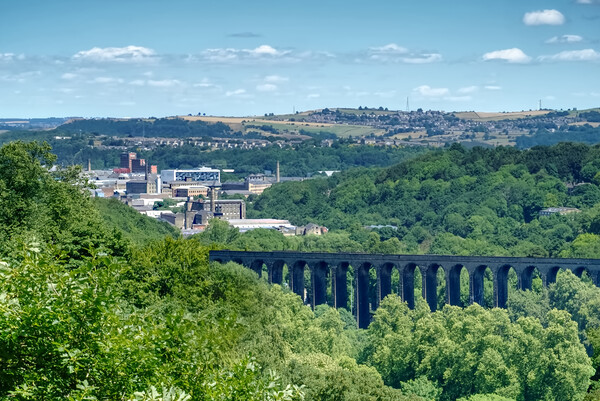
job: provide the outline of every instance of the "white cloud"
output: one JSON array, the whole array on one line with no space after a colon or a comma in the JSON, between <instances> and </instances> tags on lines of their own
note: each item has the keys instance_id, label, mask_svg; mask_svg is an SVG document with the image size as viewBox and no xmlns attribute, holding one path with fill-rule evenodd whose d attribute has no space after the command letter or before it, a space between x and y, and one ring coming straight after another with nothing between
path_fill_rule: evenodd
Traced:
<instances>
[{"instance_id":1,"label":"white cloud","mask_svg":"<svg viewBox=\"0 0 600 401\"><path fill-rule=\"evenodd\" d=\"M458 91L458 93L465 94L473 93L477 91L479 89L478 86L469 86L467 87L459 88Z\"/></svg>"},{"instance_id":2,"label":"white cloud","mask_svg":"<svg viewBox=\"0 0 600 401\"><path fill-rule=\"evenodd\" d=\"M0 75L0 80L10 82L24 83L30 81L31 78L42 76L42 72L40 71L26 71L28 72L24 72L16 74L12 74L1 76Z\"/></svg>"},{"instance_id":3,"label":"white cloud","mask_svg":"<svg viewBox=\"0 0 600 401\"><path fill-rule=\"evenodd\" d=\"M290 78L281 76L275 75L269 75L264 78L264 81L270 83L277 83L286 82L290 80L288 79Z\"/></svg>"},{"instance_id":4,"label":"white cloud","mask_svg":"<svg viewBox=\"0 0 600 401\"><path fill-rule=\"evenodd\" d=\"M237 96L244 95L246 92L246 90L242 89L236 89L238 90L228 91L225 94L225 96L229 97L233 96Z\"/></svg>"},{"instance_id":5,"label":"white cloud","mask_svg":"<svg viewBox=\"0 0 600 401\"><path fill-rule=\"evenodd\" d=\"M147 83L143 80L138 79L129 82L130 85L138 86L142 86L146 84Z\"/></svg>"},{"instance_id":6,"label":"white cloud","mask_svg":"<svg viewBox=\"0 0 600 401\"><path fill-rule=\"evenodd\" d=\"M17 55L13 53L0 53L0 62L10 62L16 60L14 59L21 61L25 59L26 58L24 54L19 54Z\"/></svg>"},{"instance_id":7,"label":"white cloud","mask_svg":"<svg viewBox=\"0 0 600 401\"><path fill-rule=\"evenodd\" d=\"M257 56L264 55L272 55L270 56L281 54L276 49L268 45L262 45L252 50L250 50L250 54L257 55Z\"/></svg>"},{"instance_id":8,"label":"white cloud","mask_svg":"<svg viewBox=\"0 0 600 401\"><path fill-rule=\"evenodd\" d=\"M524 23L529 26L542 25L562 25L565 21L564 15L560 12L551 8L550 10L544 10L529 12L524 15L523 20Z\"/></svg>"},{"instance_id":9,"label":"white cloud","mask_svg":"<svg viewBox=\"0 0 600 401\"><path fill-rule=\"evenodd\" d=\"M320 97L320 94L314 93L310 94L308 94L307 97L309 99L316 99Z\"/></svg>"},{"instance_id":10,"label":"white cloud","mask_svg":"<svg viewBox=\"0 0 600 401\"><path fill-rule=\"evenodd\" d=\"M0 53L0 61L12 61L14 57L14 54L12 53Z\"/></svg>"},{"instance_id":11,"label":"white cloud","mask_svg":"<svg viewBox=\"0 0 600 401\"><path fill-rule=\"evenodd\" d=\"M273 92L277 90L278 88L276 85L268 83L264 84L261 84L256 86L256 88L258 91L265 92Z\"/></svg>"},{"instance_id":12,"label":"white cloud","mask_svg":"<svg viewBox=\"0 0 600 401\"><path fill-rule=\"evenodd\" d=\"M449 94L449 89L447 88L433 88L427 85L423 85L413 89L413 92L420 94L421 96L430 97L439 97L444 96Z\"/></svg>"},{"instance_id":13,"label":"white cloud","mask_svg":"<svg viewBox=\"0 0 600 401\"><path fill-rule=\"evenodd\" d=\"M563 51L559 53L553 55L547 56L542 56L538 58L543 61L547 60L554 61L591 61L600 60L600 53L595 51L594 49L582 49L584 50Z\"/></svg>"},{"instance_id":14,"label":"white cloud","mask_svg":"<svg viewBox=\"0 0 600 401\"><path fill-rule=\"evenodd\" d=\"M436 53L432 53L430 54L424 54L414 57L406 57L402 58L402 61L409 64L423 64L437 62L442 60L442 58L441 54Z\"/></svg>"},{"instance_id":15,"label":"white cloud","mask_svg":"<svg viewBox=\"0 0 600 401\"><path fill-rule=\"evenodd\" d=\"M575 43L583 41L583 37L576 35L567 34L565 35L559 36L555 36L547 40L546 43L552 44L561 43Z\"/></svg>"},{"instance_id":16,"label":"white cloud","mask_svg":"<svg viewBox=\"0 0 600 401\"><path fill-rule=\"evenodd\" d=\"M517 48L507 49L494 51L486 53L482 56L484 61L495 60L502 60L506 61L510 63L528 63L531 59L531 57L527 56L521 49Z\"/></svg>"},{"instance_id":17,"label":"white cloud","mask_svg":"<svg viewBox=\"0 0 600 401\"><path fill-rule=\"evenodd\" d=\"M195 83L194 82L193 87L204 88L219 88L219 86L213 83L212 83L210 79L205 77L199 83Z\"/></svg>"},{"instance_id":18,"label":"white cloud","mask_svg":"<svg viewBox=\"0 0 600 401\"><path fill-rule=\"evenodd\" d=\"M377 54L403 54L408 53L408 49L405 48L394 43L392 43L379 47L372 47L369 49L370 53Z\"/></svg>"},{"instance_id":19,"label":"white cloud","mask_svg":"<svg viewBox=\"0 0 600 401\"><path fill-rule=\"evenodd\" d=\"M78 76L77 74L71 73L65 73L61 75L61 79L66 80L72 80L77 78Z\"/></svg>"},{"instance_id":20,"label":"white cloud","mask_svg":"<svg viewBox=\"0 0 600 401\"><path fill-rule=\"evenodd\" d=\"M497 91L502 89L502 87L497 85L488 85L484 86L484 89L488 90Z\"/></svg>"},{"instance_id":21,"label":"white cloud","mask_svg":"<svg viewBox=\"0 0 600 401\"><path fill-rule=\"evenodd\" d=\"M182 84L182 82L178 80L174 79L167 79L165 80L148 80L147 83L150 86L156 87L160 87L164 88L169 87L178 86Z\"/></svg>"},{"instance_id":22,"label":"white cloud","mask_svg":"<svg viewBox=\"0 0 600 401\"><path fill-rule=\"evenodd\" d=\"M72 58L78 60L97 62L120 62L127 63L146 62L156 59L156 54L154 50L148 48L137 46L128 46L120 48L112 47L103 48L95 47L89 50L77 52Z\"/></svg>"},{"instance_id":23,"label":"white cloud","mask_svg":"<svg viewBox=\"0 0 600 401\"><path fill-rule=\"evenodd\" d=\"M207 49L201 53L204 59L204 60L212 62L232 62L240 60L249 60L282 58L282 57L290 55L291 51L278 50L268 45L262 45L254 49L217 48Z\"/></svg>"},{"instance_id":24,"label":"white cloud","mask_svg":"<svg viewBox=\"0 0 600 401\"><path fill-rule=\"evenodd\" d=\"M416 52L412 53L406 48L393 43L391 43L384 46L378 47L371 47L368 51L368 59L373 61L388 62L401 62L409 64L422 64L436 62L442 59L441 55L437 53L420 53ZM362 61L359 57L355 62L360 62Z\"/></svg>"}]
</instances>

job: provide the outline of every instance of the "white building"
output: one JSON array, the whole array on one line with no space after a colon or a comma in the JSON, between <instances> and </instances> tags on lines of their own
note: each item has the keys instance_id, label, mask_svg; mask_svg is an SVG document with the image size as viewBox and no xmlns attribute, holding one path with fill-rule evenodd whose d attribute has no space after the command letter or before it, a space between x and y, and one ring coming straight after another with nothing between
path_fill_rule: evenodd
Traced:
<instances>
[{"instance_id":1,"label":"white building","mask_svg":"<svg viewBox=\"0 0 600 401\"><path fill-rule=\"evenodd\" d=\"M185 181L189 181L204 182L213 181L220 182L220 170L204 167L193 169L161 170L161 177L163 182Z\"/></svg>"}]
</instances>

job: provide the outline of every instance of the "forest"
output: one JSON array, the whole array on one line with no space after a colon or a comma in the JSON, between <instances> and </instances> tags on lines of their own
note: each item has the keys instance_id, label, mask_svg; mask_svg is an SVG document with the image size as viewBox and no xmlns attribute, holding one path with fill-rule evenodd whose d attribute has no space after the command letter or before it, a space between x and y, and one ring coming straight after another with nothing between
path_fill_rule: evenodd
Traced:
<instances>
[{"instance_id":1,"label":"forest","mask_svg":"<svg viewBox=\"0 0 600 401\"><path fill-rule=\"evenodd\" d=\"M65 132L74 133L87 132L119 137L166 137L170 138L209 137L217 137L224 138L236 136L240 136L242 133L234 133L229 126L221 122L213 123L208 123L200 120L190 121L178 118L121 119L110 119L80 119L74 120L60 126L59 129Z\"/></svg>"},{"instance_id":2,"label":"forest","mask_svg":"<svg viewBox=\"0 0 600 401\"><path fill-rule=\"evenodd\" d=\"M248 269L233 263L224 265L207 262L210 249L252 249L351 250L371 252L431 252L436 249L461 254L502 252L519 253L545 251L543 237L551 238L553 256L599 256L594 196L576 188L596 187L596 147L567 144L524 151L509 148L465 150L459 146L418 156L389 168L355 169L322 179L274 186L251 205L256 214L268 207L287 217L299 212L298 219L318 221L335 228L327 235L287 238L273 231L259 230L242 234L217 219L204 232L185 240L160 224L133 215L111 201L90 199L76 167L49 171L56 159L48 145L35 142L11 142L0 149L0 400L299 400L420 400L459 401L594 400L599 398L600 290L588 280L563 271L547 289L537 285L530 291L512 290L507 310L474 305L463 308L448 306L432 313L422 299L412 311L395 295L388 296L374 313L369 329L359 330L350 310L322 305L313 310L285 286L271 285ZM536 214L546 201L581 207L577 215L541 218ZM371 231L361 227L375 221L393 222L398 229ZM309 211L291 209L286 197L296 197ZM506 239L493 242L491 231L499 229ZM587 183L569 191L564 183ZM324 206L336 219L316 212ZM400 211L396 210L412 198L413 202Z\"/></svg>"},{"instance_id":3,"label":"forest","mask_svg":"<svg viewBox=\"0 0 600 401\"><path fill-rule=\"evenodd\" d=\"M446 150L433 151L385 169L370 168L349 170L327 178L310 180L297 183L283 183L267 190L248 206L248 216L290 219L293 224L317 223L335 231L355 232L364 226L377 225L385 226L376 230L382 239L398 238L396 253L415 253L512 256L593 257L600 244L600 217L597 205L600 201L600 147L581 144L563 143L552 147L537 147L523 151L507 147L491 149L475 148L468 150L457 144ZM540 217L538 212L547 207L576 207L580 213Z\"/></svg>"}]
</instances>

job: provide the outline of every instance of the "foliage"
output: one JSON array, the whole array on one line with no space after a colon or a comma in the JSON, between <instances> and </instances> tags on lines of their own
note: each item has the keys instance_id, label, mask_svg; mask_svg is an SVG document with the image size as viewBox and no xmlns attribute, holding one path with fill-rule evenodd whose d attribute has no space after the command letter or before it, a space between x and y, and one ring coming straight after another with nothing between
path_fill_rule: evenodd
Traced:
<instances>
[{"instance_id":1,"label":"foliage","mask_svg":"<svg viewBox=\"0 0 600 401\"><path fill-rule=\"evenodd\" d=\"M219 122L213 124L198 120L190 121L178 118L161 118L157 119L128 119L124 120L106 119L87 119L73 120L61 126L60 129L66 132L71 133L85 132L96 133L120 137L132 136L147 137L169 137L174 138L199 137L226 137L231 136L232 132L230 127L223 123Z\"/></svg>"},{"instance_id":2,"label":"foliage","mask_svg":"<svg viewBox=\"0 0 600 401\"><path fill-rule=\"evenodd\" d=\"M93 205L98 211L107 229L116 231L125 239L138 246L144 245L152 241L160 240L166 236L175 237L180 235L179 230L167 223L143 215L139 213L134 209L113 198L108 199L100 198L94 198L92 201Z\"/></svg>"},{"instance_id":3,"label":"foliage","mask_svg":"<svg viewBox=\"0 0 600 401\"><path fill-rule=\"evenodd\" d=\"M48 145L35 142L26 143L18 141L7 144L0 148L0 253L7 254L13 246L21 240L29 240L33 238L41 242L54 244L56 254L73 261L85 256L89 256L91 248L121 255L126 251L119 235L105 229L85 190L84 184L79 177L80 170L76 168L59 169L50 171L55 159Z\"/></svg>"},{"instance_id":4,"label":"foliage","mask_svg":"<svg viewBox=\"0 0 600 401\"><path fill-rule=\"evenodd\" d=\"M579 142L589 144L596 144L600 142L600 128L586 124L582 126L571 125L555 131L549 131L546 129L540 129L532 135L525 135L517 137L516 142L517 147L522 148L529 148L535 146L543 145L547 146L556 144L562 142ZM591 116L586 118L589 121L596 121L600 120L597 116L598 112L593 111L588 113L581 113Z\"/></svg>"},{"instance_id":5,"label":"foliage","mask_svg":"<svg viewBox=\"0 0 600 401\"><path fill-rule=\"evenodd\" d=\"M377 368L386 383L395 387L404 382L424 376L441 387L443 391L439 400L452 400L473 394L493 393L515 399L582 400L589 383L589 378L593 370L584 348L577 340L577 327L567 312L552 310L547 314L548 326L544 327L534 318L521 318L512 324L507 312L499 309L486 310L476 304L465 309L447 306L441 312L425 313L419 310L412 311L396 297L392 296L382 302L369 328L369 344L365 351L366 362Z\"/></svg>"},{"instance_id":6,"label":"foliage","mask_svg":"<svg viewBox=\"0 0 600 401\"><path fill-rule=\"evenodd\" d=\"M112 139L110 132L98 131L102 134L74 131L65 132L62 127L52 131L22 131L3 134L0 138L0 143L6 143L17 140L44 141L50 144L57 157L57 164L66 166L75 164L86 166L89 159L93 169L110 169L119 166L120 153L126 150L137 152L139 158L144 158L152 164L158 165L159 170L171 168L191 168L205 165L234 169L237 178L256 173L262 173L266 170L275 171L276 161L280 162L281 176L305 177L329 170L337 171L355 167L390 166L427 151L421 147L380 147L357 145L338 140L331 147L321 146L320 142L311 141L291 146L269 146L264 148L246 149L214 149L186 143L176 147L161 145L149 150L143 150L134 145L127 149L124 139ZM94 141L100 141L104 146L93 146ZM163 131L158 136L164 138ZM71 139L58 139L66 136Z\"/></svg>"},{"instance_id":7,"label":"foliage","mask_svg":"<svg viewBox=\"0 0 600 401\"><path fill-rule=\"evenodd\" d=\"M249 217L271 217L288 219L294 224L318 223L334 230L346 230L355 234L361 226L382 225L387 227L375 230L383 241L396 237L400 242L390 247L398 252L464 255L526 256L573 256L600 257L600 247L592 245L596 233L600 234L599 213L595 205L600 203L600 190L594 180L568 191L566 183L593 180L600 170L600 165L596 161L600 154L600 148L577 144L560 144L550 148L538 147L525 151L508 148L466 150L459 145L453 145L446 150L428 153L386 169L356 169L343 172L326 179L284 183L270 188L248 207ZM581 213L540 217L539 213L544 207L580 207Z\"/></svg>"},{"instance_id":8,"label":"foliage","mask_svg":"<svg viewBox=\"0 0 600 401\"><path fill-rule=\"evenodd\" d=\"M596 176L595 149L568 145L529 151L528 156L513 150L467 151L457 146L386 170L364 169L306 183L278 185L285 194L312 211L319 219L335 218L349 228L324 235L288 238L275 231L259 230L241 234L223 221L213 220L205 232L190 239L173 238L158 225L139 220L113 201L88 199L76 169L49 171L54 159L46 145L17 143L0 147L0 211L3 253L0 265L0 399L139 400L436 400L591 400L598 395L597 382L587 392L591 376L598 378L600 339L600 290L586 278L562 271L546 291L537 281L530 292L509 291L509 310L445 306L433 314L420 297L412 311L393 294L382 301L368 330L357 330L351 311L321 305L313 310L287 288L269 284L252 271L234 263L208 263L208 251L213 249L365 251L386 253L435 250L463 255L478 252L544 254L546 248L565 256L595 256L600 213L588 206L595 196L588 188L567 192L561 180ZM356 216L375 222L403 204L411 201L405 223L371 232L364 230ZM580 202L585 211L578 215L537 219L537 207L556 201ZM463 289L469 276L461 277ZM281 205L293 207L285 198ZM143 238L136 230L148 231Z\"/></svg>"}]
</instances>

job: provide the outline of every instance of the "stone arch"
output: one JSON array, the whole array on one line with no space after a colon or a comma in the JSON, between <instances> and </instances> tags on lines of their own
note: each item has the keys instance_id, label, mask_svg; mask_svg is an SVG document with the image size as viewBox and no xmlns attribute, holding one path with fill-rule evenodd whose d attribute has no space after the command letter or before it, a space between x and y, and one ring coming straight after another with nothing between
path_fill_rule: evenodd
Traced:
<instances>
[{"instance_id":1,"label":"stone arch","mask_svg":"<svg viewBox=\"0 0 600 401\"><path fill-rule=\"evenodd\" d=\"M263 265L266 263L261 259L255 259L257 260L253 260L250 265L250 269L254 271L260 277L258 278L262 277L263 267Z\"/></svg>"},{"instance_id":2,"label":"stone arch","mask_svg":"<svg viewBox=\"0 0 600 401\"><path fill-rule=\"evenodd\" d=\"M357 321L359 328L367 328L370 322L370 312L371 310L369 297L370 277L370 270L375 267L369 262L364 262L356 269L355 274L356 285Z\"/></svg>"},{"instance_id":3,"label":"stone arch","mask_svg":"<svg viewBox=\"0 0 600 401\"><path fill-rule=\"evenodd\" d=\"M424 296L432 312L436 311L438 308L438 272L441 268L443 272L444 270L443 266L437 263L433 263L428 266L425 273L424 292Z\"/></svg>"},{"instance_id":4,"label":"stone arch","mask_svg":"<svg viewBox=\"0 0 600 401\"><path fill-rule=\"evenodd\" d=\"M231 260L236 263L241 265L245 265L245 264L242 259L238 258L235 258Z\"/></svg>"},{"instance_id":5,"label":"stone arch","mask_svg":"<svg viewBox=\"0 0 600 401\"><path fill-rule=\"evenodd\" d=\"M527 265L523 270L520 277L521 287L522 290L532 290L533 282L534 278L538 277L542 277L541 273L537 267L533 265Z\"/></svg>"},{"instance_id":6,"label":"stone arch","mask_svg":"<svg viewBox=\"0 0 600 401\"><path fill-rule=\"evenodd\" d=\"M448 277L447 281L448 281L447 287L448 301L449 304L455 306L463 306L463 303L461 299L461 273L465 270L468 275L468 270L463 264L457 264L452 266L447 273Z\"/></svg>"},{"instance_id":7,"label":"stone arch","mask_svg":"<svg viewBox=\"0 0 600 401\"><path fill-rule=\"evenodd\" d=\"M283 276L285 261L281 260L275 260L268 265L269 269L269 281L270 283L282 285L283 283Z\"/></svg>"},{"instance_id":8,"label":"stone arch","mask_svg":"<svg viewBox=\"0 0 600 401\"><path fill-rule=\"evenodd\" d=\"M402 280L402 286L401 290L402 300L407 303L410 309L414 309L415 305L415 271L419 267L414 263L409 263L402 268L401 276Z\"/></svg>"},{"instance_id":9,"label":"stone arch","mask_svg":"<svg viewBox=\"0 0 600 401\"><path fill-rule=\"evenodd\" d=\"M320 261L315 263L311 266L311 277L312 293L312 297L311 301L313 309L318 305L322 304L327 303L327 278L329 275L329 264L324 261Z\"/></svg>"},{"instance_id":10,"label":"stone arch","mask_svg":"<svg viewBox=\"0 0 600 401\"><path fill-rule=\"evenodd\" d=\"M548 270L547 277L547 284L555 283L557 278L558 273L561 269L561 267L559 266L553 266Z\"/></svg>"}]
</instances>

